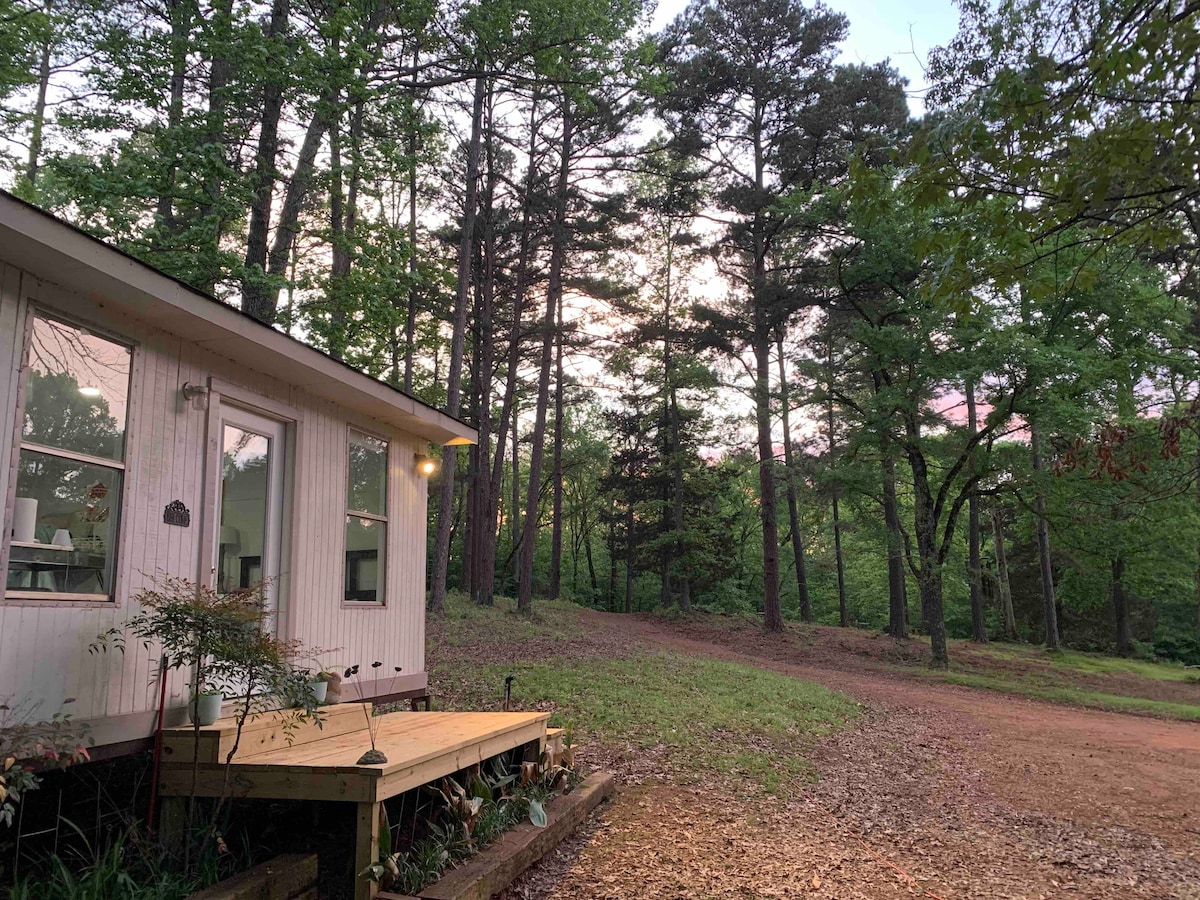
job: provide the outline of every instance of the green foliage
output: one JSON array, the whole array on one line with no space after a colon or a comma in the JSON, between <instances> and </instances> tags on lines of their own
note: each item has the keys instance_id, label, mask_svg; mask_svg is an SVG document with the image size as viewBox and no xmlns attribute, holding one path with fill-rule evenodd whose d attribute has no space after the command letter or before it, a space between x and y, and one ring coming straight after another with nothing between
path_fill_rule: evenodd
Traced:
<instances>
[{"instance_id":1,"label":"green foliage","mask_svg":"<svg viewBox=\"0 0 1200 900\"><path fill-rule=\"evenodd\" d=\"M89 759L88 746L95 742L87 734L87 727L73 722L69 711L58 710L48 719L37 719L41 703L27 699L17 700L11 697L0 697L0 825L12 826L17 806L29 792L38 790L42 781L39 771L51 767L63 768ZM74 701L72 697L63 701L64 708Z\"/></svg>"},{"instance_id":2,"label":"green foliage","mask_svg":"<svg viewBox=\"0 0 1200 900\"><path fill-rule=\"evenodd\" d=\"M56 855L46 860L38 874L24 876L13 884L5 895L8 900L183 900L205 885L201 879L176 873L152 841L133 832L116 832L112 839L93 849L79 832L84 847L80 859L65 859ZM63 822L78 832L71 823Z\"/></svg>"}]
</instances>

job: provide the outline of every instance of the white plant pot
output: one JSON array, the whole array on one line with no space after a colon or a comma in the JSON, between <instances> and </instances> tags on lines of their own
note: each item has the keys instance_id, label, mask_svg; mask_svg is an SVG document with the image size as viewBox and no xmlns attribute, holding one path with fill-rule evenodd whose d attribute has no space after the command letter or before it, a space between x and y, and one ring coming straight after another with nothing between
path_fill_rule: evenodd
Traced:
<instances>
[{"instance_id":1,"label":"white plant pot","mask_svg":"<svg viewBox=\"0 0 1200 900\"><path fill-rule=\"evenodd\" d=\"M327 698L328 684L326 681L312 681L307 684L308 688L318 704L324 704Z\"/></svg>"},{"instance_id":2,"label":"white plant pot","mask_svg":"<svg viewBox=\"0 0 1200 900\"><path fill-rule=\"evenodd\" d=\"M197 722L202 726L208 726L213 724L220 718L222 705L224 698L221 693L215 694L202 694L191 702L190 711L193 722Z\"/></svg>"}]
</instances>

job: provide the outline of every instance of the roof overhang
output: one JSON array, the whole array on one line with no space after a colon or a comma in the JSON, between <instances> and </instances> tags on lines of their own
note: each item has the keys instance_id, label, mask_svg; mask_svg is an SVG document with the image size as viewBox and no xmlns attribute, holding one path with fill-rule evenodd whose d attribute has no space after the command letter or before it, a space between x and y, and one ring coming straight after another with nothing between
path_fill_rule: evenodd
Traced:
<instances>
[{"instance_id":1,"label":"roof overhang","mask_svg":"<svg viewBox=\"0 0 1200 900\"><path fill-rule=\"evenodd\" d=\"M466 424L348 366L206 294L197 291L47 213L0 190L0 258L48 282L58 284L96 302L176 335L257 371L440 445L475 444L478 433Z\"/></svg>"}]
</instances>

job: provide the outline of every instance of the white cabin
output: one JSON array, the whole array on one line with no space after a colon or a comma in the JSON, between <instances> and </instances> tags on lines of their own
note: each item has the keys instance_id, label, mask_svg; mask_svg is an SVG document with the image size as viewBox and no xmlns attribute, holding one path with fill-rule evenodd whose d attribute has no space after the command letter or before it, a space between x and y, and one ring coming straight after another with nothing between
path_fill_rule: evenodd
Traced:
<instances>
[{"instance_id":1,"label":"white cabin","mask_svg":"<svg viewBox=\"0 0 1200 900\"><path fill-rule=\"evenodd\" d=\"M0 606L0 702L40 702L39 717L49 717L70 697L69 711L109 753L144 745L156 726L159 651L131 640L125 653L88 653L97 635L136 614L136 595L164 573L218 588L269 580L279 634L328 651L318 661L333 669L380 660L388 677L364 681L364 694L377 698L420 694L428 684L424 666L427 478L417 470L430 445L473 444L472 428L204 295L10 195L0 192L0 456L4 523L0 562L7 580ZM188 672L176 670L168 677L165 725L187 721Z\"/></svg>"}]
</instances>

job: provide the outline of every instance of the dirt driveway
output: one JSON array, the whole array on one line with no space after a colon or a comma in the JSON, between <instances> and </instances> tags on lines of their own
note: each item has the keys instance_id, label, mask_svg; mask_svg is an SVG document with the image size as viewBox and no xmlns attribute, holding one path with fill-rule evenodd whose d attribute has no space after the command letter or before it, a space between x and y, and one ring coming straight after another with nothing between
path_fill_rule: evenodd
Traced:
<instances>
[{"instance_id":1,"label":"dirt driveway","mask_svg":"<svg viewBox=\"0 0 1200 900\"><path fill-rule=\"evenodd\" d=\"M506 893L508 898L906 897L963 898L1200 898L1200 726L1061 706L966 688L934 684L911 676L853 672L818 659L793 662L760 631L724 636L719 643L687 634L666 622L589 612L586 623L662 649L741 662L827 685L861 700L867 710L857 725L822 742L815 755L821 779L789 800L742 796L733 784L678 786L658 779L637 761L597 751L597 762L618 767L626 784L618 799L594 822Z\"/></svg>"}]
</instances>

